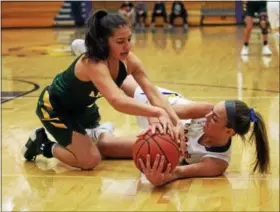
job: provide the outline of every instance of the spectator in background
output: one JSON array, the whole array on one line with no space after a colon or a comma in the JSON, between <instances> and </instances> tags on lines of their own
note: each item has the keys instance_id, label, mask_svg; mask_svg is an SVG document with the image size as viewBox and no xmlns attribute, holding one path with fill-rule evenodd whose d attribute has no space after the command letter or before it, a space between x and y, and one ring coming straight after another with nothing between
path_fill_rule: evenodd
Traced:
<instances>
[{"instance_id":1,"label":"spectator in background","mask_svg":"<svg viewBox=\"0 0 280 212\"><path fill-rule=\"evenodd\" d=\"M156 2L155 3L153 9L152 16L151 29L154 30L155 22L155 17L163 17L165 23L167 26L167 15L165 5L166 4L162 1L158 1Z\"/></svg>"},{"instance_id":2,"label":"spectator in background","mask_svg":"<svg viewBox=\"0 0 280 212\"><path fill-rule=\"evenodd\" d=\"M187 30L188 26L187 21L187 15L188 15L184 5L181 1L174 1L172 5L172 7L170 17L170 23L169 28L173 28L174 26L174 21L177 17L181 17L183 20L183 29L186 30Z\"/></svg>"},{"instance_id":3,"label":"spectator in background","mask_svg":"<svg viewBox=\"0 0 280 212\"><path fill-rule=\"evenodd\" d=\"M123 16L129 23L132 27L133 26L135 22L134 11L134 6L131 2L127 1L126 1L122 3L119 10L119 14Z\"/></svg>"},{"instance_id":4,"label":"spectator in background","mask_svg":"<svg viewBox=\"0 0 280 212\"><path fill-rule=\"evenodd\" d=\"M84 26L84 23L85 21L82 15L82 2L80 1L71 1L70 4L71 2L71 7L72 15L74 19L75 23L75 26L80 27Z\"/></svg>"},{"instance_id":5,"label":"spectator in background","mask_svg":"<svg viewBox=\"0 0 280 212\"><path fill-rule=\"evenodd\" d=\"M140 29L143 30L145 29L145 25L147 16L147 4L144 2L137 2L135 6L135 12L136 20L135 25L136 23L136 27L140 26ZM142 17L142 22L141 20Z\"/></svg>"}]
</instances>

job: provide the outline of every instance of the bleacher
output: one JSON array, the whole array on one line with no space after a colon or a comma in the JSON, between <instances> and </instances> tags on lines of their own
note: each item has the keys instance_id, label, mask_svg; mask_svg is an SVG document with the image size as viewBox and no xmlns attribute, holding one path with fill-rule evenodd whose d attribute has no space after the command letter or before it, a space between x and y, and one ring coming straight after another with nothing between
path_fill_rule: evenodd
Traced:
<instances>
[{"instance_id":1,"label":"bleacher","mask_svg":"<svg viewBox=\"0 0 280 212\"><path fill-rule=\"evenodd\" d=\"M61 26L66 25L74 25L69 10L69 3L61 1L56 2L2 2L2 28L17 27L49 27L57 25ZM189 26L212 25L236 24L235 9L235 2L209 1L199 1L195 2L187 1L184 4L188 12L188 20ZM117 13L121 3L120 1L92 1L92 8L93 12L100 9L105 9L111 13ZM146 22L146 26L150 25L153 6L155 2L147 2L148 8L148 16ZM169 15L171 11L172 3L169 1L165 3L169 22ZM163 26L163 18L156 18L156 26ZM182 25L183 21L178 18L175 21L175 25ZM134 5L135 1L133 1Z\"/></svg>"},{"instance_id":2,"label":"bleacher","mask_svg":"<svg viewBox=\"0 0 280 212\"><path fill-rule=\"evenodd\" d=\"M62 5L63 5L63 1L59 1L55 2L1 2L2 10L2 15L1 13L2 21L2 28L7 28L28 27L50 27L54 25L54 18L59 11Z\"/></svg>"},{"instance_id":3,"label":"bleacher","mask_svg":"<svg viewBox=\"0 0 280 212\"><path fill-rule=\"evenodd\" d=\"M219 25L232 24L236 24L235 11L235 2L220 2L198 1L196 2L188 1L183 3L187 9L188 13L188 22L190 26L209 25ZM93 2L93 10L105 9L111 12L117 12L120 6L121 2L108 1L106 2ZM148 15L146 25L150 25L151 21L152 10L153 8L154 2L147 2L148 11ZM168 15L171 13L172 2L168 1L165 4ZM156 26L163 26L163 18L156 18ZM182 25L182 19L175 19L175 25Z\"/></svg>"},{"instance_id":4,"label":"bleacher","mask_svg":"<svg viewBox=\"0 0 280 212\"><path fill-rule=\"evenodd\" d=\"M235 4L234 0L233 2L205 2L204 6L201 11L202 15L202 25L221 25L232 24L236 24Z\"/></svg>"}]
</instances>

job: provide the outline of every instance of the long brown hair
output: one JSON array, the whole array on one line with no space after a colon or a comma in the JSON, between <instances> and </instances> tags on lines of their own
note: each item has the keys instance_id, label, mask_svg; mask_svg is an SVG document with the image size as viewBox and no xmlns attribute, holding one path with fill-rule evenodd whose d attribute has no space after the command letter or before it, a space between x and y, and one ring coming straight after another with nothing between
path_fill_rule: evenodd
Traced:
<instances>
[{"instance_id":1,"label":"long brown hair","mask_svg":"<svg viewBox=\"0 0 280 212\"><path fill-rule=\"evenodd\" d=\"M251 109L243 102L238 100L234 100L235 104L236 111L235 120L236 125L234 130L237 134L241 136L242 140L245 141L245 136L248 132L250 128L251 123L253 122L253 131L249 138L249 142L255 140L255 144L256 150L255 148L256 155L254 163L253 172L257 171L261 173L268 173L270 167L269 146L266 128L263 118L260 113L255 111Z\"/></svg>"}]
</instances>

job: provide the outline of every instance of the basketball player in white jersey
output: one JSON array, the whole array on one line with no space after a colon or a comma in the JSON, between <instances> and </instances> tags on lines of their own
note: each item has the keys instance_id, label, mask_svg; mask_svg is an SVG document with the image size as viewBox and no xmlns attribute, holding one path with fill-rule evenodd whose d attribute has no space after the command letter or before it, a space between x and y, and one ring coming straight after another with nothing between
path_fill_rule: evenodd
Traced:
<instances>
[{"instance_id":1,"label":"basketball player in white jersey","mask_svg":"<svg viewBox=\"0 0 280 212\"><path fill-rule=\"evenodd\" d=\"M144 173L146 177L152 184L157 186L165 184L178 179L192 177L213 177L223 174L230 162L232 137L237 134L245 141L245 136L248 132L252 123L253 127L253 132L251 138L255 138L256 154L256 158L253 170L265 173L269 170L269 148L265 125L262 116L257 112L247 106L244 102L235 100L229 100L220 102L214 105L206 102L196 102L188 100L176 92L161 88L157 88L166 97L185 126L185 134L187 142L187 151L183 159L186 165L178 165L173 172L170 172L171 168L170 164L165 172L162 173L164 161L164 156L158 156L151 168L150 163L150 158L148 155L145 165L142 160L140 162ZM132 158L132 151L133 145L137 139L137 136L127 137L115 137L113 134L113 126L109 123L105 123L98 128L87 133L97 142L97 146L103 157L114 158ZM140 102L148 104L148 100L144 93L135 81L129 75L123 83L122 90L129 96L133 97ZM145 130L150 122L152 132L156 129L162 130L160 125L155 118L137 117L138 125ZM77 47L73 51L78 52Z\"/></svg>"},{"instance_id":2,"label":"basketball player in white jersey","mask_svg":"<svg viewBox=\"0 0 280 212\"><path fill-rule=\"evenodd\" d=\"M161 88L157 88L168 100L185 126L185 133L187 144L187 151L181 161L185 164L178 165L173 172L170 172L171 166L170 163L165 173L162 173L163 165L165 160L163 156L158 156L151 168L150 163L150 157L147 155L146 164L141 160L139 161L146 177L151 183L157 186L165 184L178 179L192 177L214 177L223 174L230 162L232 137L237 134L245 141L245 136L248 132L251 126L253 126L253 131L250 138L254 140L254 144L256 148L256 156L253 170L262 173L267 173L269 169L269 145L264 122L262 116L257 112L247 106L244 102L236 100L229 100L220 102L214 105L210 103L202 102L196 102L188 100L176 92ZM137 136L127 137L114 137L112 124L105 123L91 133L91 137L97 142L97 146L103 157L114 158L132 158L132 151L133 145L137 139ZM129 76L125 81L122 88L127 94L132 96L137 100L143 103L148 103L147 98L141 89ZM137 117L138 125L145 130L148 126L148 123L159 130L160 126L155 118Z\"/></svg>"}]
</instances>

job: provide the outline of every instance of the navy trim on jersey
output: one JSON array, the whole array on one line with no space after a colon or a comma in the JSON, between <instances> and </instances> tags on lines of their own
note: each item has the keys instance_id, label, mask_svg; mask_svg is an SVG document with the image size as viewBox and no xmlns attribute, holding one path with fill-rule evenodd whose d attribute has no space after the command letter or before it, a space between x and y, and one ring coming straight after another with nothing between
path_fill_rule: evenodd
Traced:
<instances>
[{"instance_id":1,"label":"navy trim on jersey","mask_svg":"<svg viewBox=\"0 0 280 212\"><path fill-rule=\"evenodd\" d=\"M220 153L228 151L228 149L229 149L231 145L231 140L232 142L231 137L228 142L225 146L217 147L209 147L211 148L205 147L206 151L212 152L216 152Z\"/></svg>"},{"instance_id":2,"label":"navy trim on jersey","mask_svg":"<svg viewBox=\"0 0 280 212\"><path fill-rule=\"evenodd\" d=\"M176 96L180 96L176 93L172 92L160 92L164 95L168 95L172 94ZM146 94L142 92L142 93L139 94L145 95Z\"/></svg>"}]
</instances>

